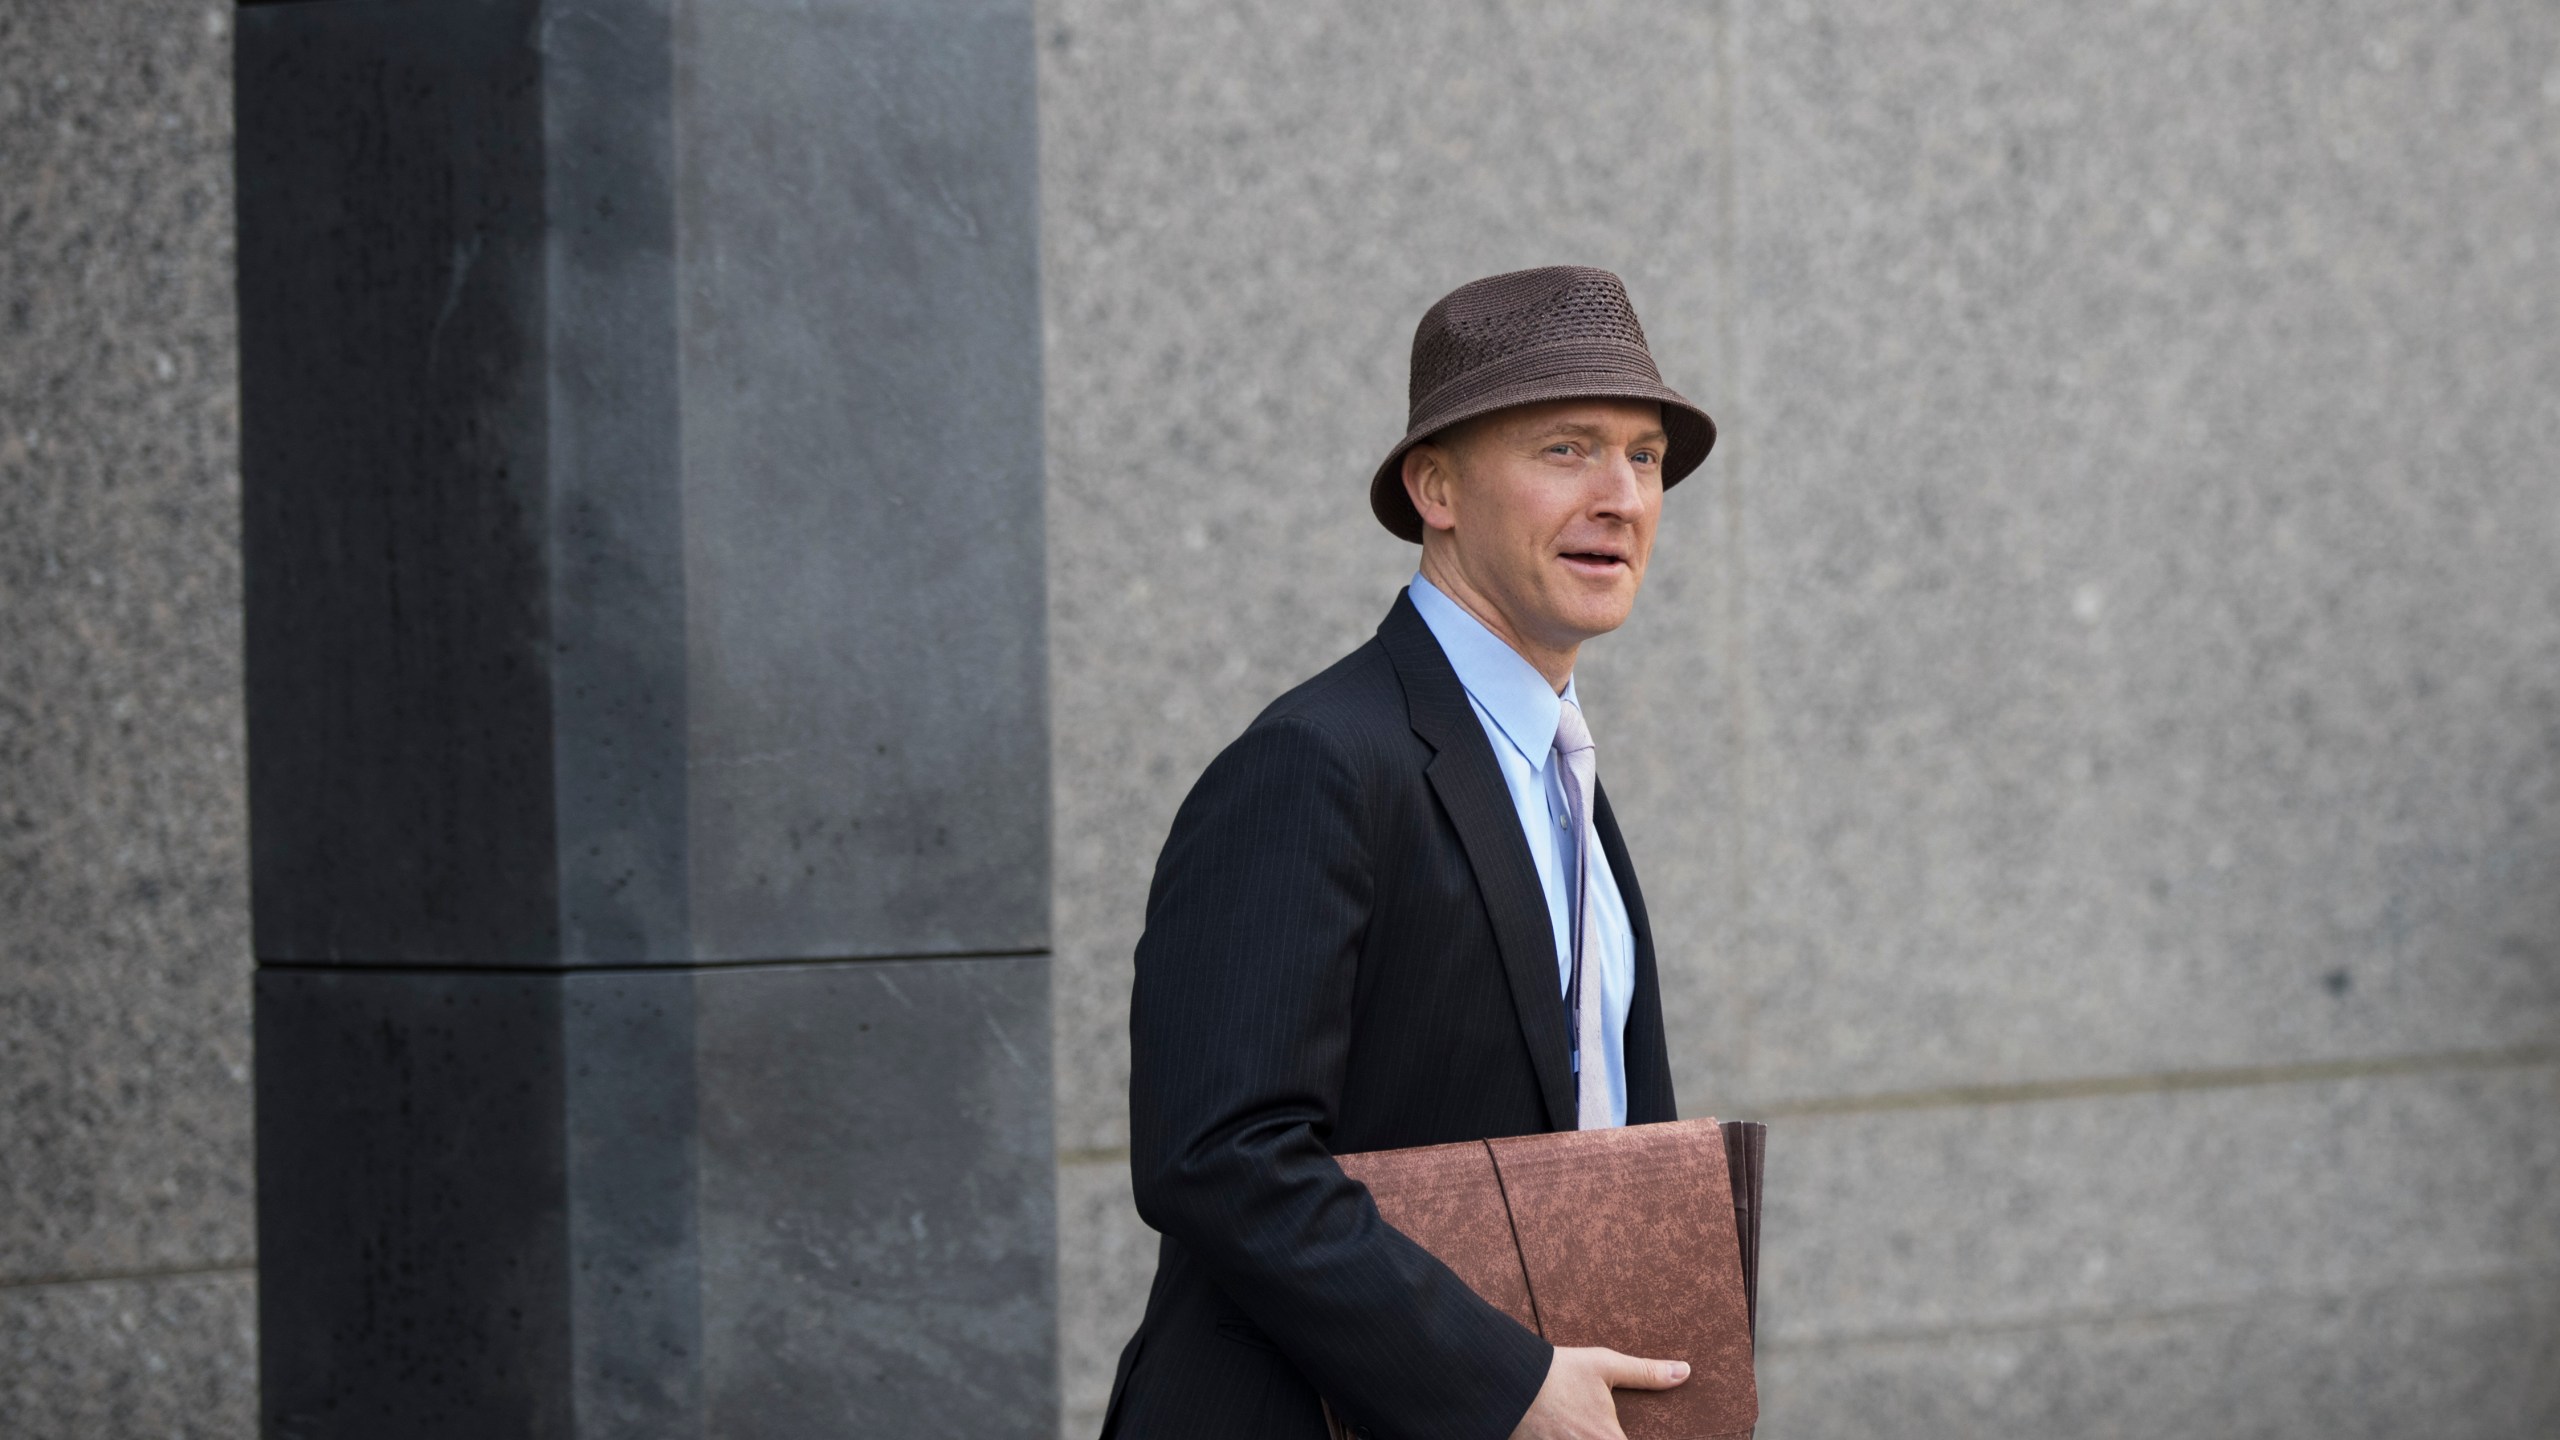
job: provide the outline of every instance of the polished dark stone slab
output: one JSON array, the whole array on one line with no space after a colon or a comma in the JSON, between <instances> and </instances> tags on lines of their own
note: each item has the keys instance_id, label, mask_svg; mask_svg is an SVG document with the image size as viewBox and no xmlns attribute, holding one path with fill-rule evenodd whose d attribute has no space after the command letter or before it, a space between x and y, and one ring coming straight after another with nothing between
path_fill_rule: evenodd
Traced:
<instances>
[{"instance_id":1,"label":"polished dark stone slab","mask_svg":"<svg viewBox=\"0 0 2560 1440\"><path fill-rule=\"evenodd\" d=\"M261 1312L267 1433L299 1437L719 1435L778 1439L856 1434L1035 1438L1055 1435L1054 1192L1045 957L531 973L265 968L258 979Z\"/></svg>"},{"instance_id":2,"label":"polished dark stone slab","mask_svg":"<svg viewBox=\"0 0 2560 1440\"><path fill-rule=\"evenodd\" d=\"M414 958L536 964L559 953L549 607L543 122L532 4L334 4L243 11L235 54L244 596L254 932L262 959Z\"/></svg>"},{"instance_id":3,"label":"polished dark stone slab","mask_svg":"<svg viewBox=\"0 0 2560 1440\"><path fill-rule=\"evenodd\" d=\"M652 0L344 0L242 11L236 59L245 566L255 937L261 959L349 964L576 965L1040 951L1047 946L1048 802L1033 38L1028 0L927 5L866 0L672 9Z\"/></svg>"},{"instance_id":4,"label":"polished dark stone slab","mask_svg":"<svg viewBox=\"0 0 2560 1440\"><path fill-rule=\"evenodd\" d=\"M708 1434L782 1437L865 1434L1046 1439L1055 1435L1055 1153L1049 1105L1048 962L1044 957L703 972L697 979L700 1252Z\"/></svg>"},{"instance_id":5,"label":"polished dark stone slab","mask_svg":"<svg viewBox=\"0 0 2560 1440\"><path fill-rule=\"evenodd\" d=\"M570 1254L561 979L557 976L264 971L256 981L261 1381L265 1434L275 1437L571 1436Z\"/></svg>"},{"instance_id":6,"label":"polished dark stone slab","mask_svg":"<svg viewBox=\"0 0 2560 1440\"><path fill-rule=\"evenodd\" d=\"M263 1401L272 1436L1051 1435L1056 1423L1048 988L1048 773L1033 33L1029 0L840 0L682 7L659 0L335 0L240 10L236 54L249 785L255 947Z\"/></svg>"}]
</instances>

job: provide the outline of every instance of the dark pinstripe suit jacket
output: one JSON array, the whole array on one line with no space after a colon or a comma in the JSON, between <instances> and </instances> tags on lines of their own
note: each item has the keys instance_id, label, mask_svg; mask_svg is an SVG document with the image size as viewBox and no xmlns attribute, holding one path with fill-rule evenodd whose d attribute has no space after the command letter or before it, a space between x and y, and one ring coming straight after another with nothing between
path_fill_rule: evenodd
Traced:
<instances>
[{"instance_id":1,"label":"dark pinstripe suit jacket","mask_svg":"<svg viewBox=\"0 0 2560 1440\"><path fill-rule=\"evenodd\" d=\"M1144 1320L1123 1354L1103 1434L1130 1440L1321 1440L1320 1395L1376 1437L1507 1437L1545 1377L1549 1346L1467 1290L1442 1264L1381 1221L1366 1191L1344 1177L1331 1154L1565 1129L1574 1124L1567 1030L1548 912L1517 814L1487 739L1448 661L1408 598L1400 596L1373 640L1274 703L1209 767L1180 808L1154 874L1132 1001L1131 1163L1137 1209L1164 1238ZM1634 871L1603 792L1595 822L1635 932L1637 982L1624 1044L1630 1122L1675 1119L1651 935Z\"/></svg>"}]
</instances>

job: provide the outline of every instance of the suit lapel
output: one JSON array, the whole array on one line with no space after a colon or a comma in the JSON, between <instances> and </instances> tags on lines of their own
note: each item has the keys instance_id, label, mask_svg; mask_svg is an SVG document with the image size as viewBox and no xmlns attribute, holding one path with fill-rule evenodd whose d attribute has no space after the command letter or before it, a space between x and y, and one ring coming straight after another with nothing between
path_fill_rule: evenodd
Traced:
<instances>
[{"instance_id":1,"label":"suit lapel","mask_svg":"<svg viewBox=\"0 0 2560 1440\"><path fill-rule=\"evenodd\" d=\"M1634 987L1623 1037L1629 1124L1677 1119L1677 1108L1669 1071L1655 948L1636 874L1603 786L1595 785L1594 820L1600 843L1630 922L1635 952Z\"/></svg>"},{"instance_id":2,"label":"suit lapel","mask_svg":"<svg viewBox=\"0 0 2560 1440\"><path fill-rule=\"evenodd\" d=\"M1447 658L1406 595L1400 595L1378 632L1404 687L1412 728L1437 752L1425 773L1459 836L1485 902L1523 1035L1535 1066L1551 1130L1573 1129L1574 1117L1566 1013L1557 977L1556 945L1541 885L1515 808L1487 738Z\"/></svg>"}]
</instances>

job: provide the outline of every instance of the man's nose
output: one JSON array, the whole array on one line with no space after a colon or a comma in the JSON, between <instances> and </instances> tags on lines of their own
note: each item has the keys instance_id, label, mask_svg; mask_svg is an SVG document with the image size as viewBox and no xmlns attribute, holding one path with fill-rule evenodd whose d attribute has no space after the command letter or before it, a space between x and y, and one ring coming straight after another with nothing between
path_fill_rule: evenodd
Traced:
<instances>
[{"instance_id":1,"label":"man's nose","mask_svg":"<svg viewBox=\"0 0 2560 1440\"><path fill-rule=\"evenodd\" d=\"M1627 451L1620 449L1605 452L1599 457L1592 480L1596 492L1593 498L1593 508L1597 513L1633 519L1642 503L1643 490L1635 463Z\"/></svg>"}]
</instances>

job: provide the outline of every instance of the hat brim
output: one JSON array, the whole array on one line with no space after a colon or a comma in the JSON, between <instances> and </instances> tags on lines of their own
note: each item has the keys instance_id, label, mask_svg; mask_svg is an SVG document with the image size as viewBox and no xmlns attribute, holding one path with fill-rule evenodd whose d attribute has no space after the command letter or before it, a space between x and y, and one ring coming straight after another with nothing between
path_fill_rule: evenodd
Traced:
<instances>
[{"instance_id":1,"label":"hat brim","mask_svg":"<svg viewBox=\"0 0 2560 1440\"><path fill-rule=\"evenodd\" d=\"M1708 414L1669 387L1628 377L1558 376L1485 391L1418 420L1373 474L1370 496L1373 512L1384 527L1400 539L1419 544L1425 528L1402 482L1403 457L1415 446L1460 423L1515 406L1575 399L1624 399L1659 402L1667 441L1662 472L1666 491L1696 469L1716 444L1717 426Z\"/></svg>"}]
</instances>

